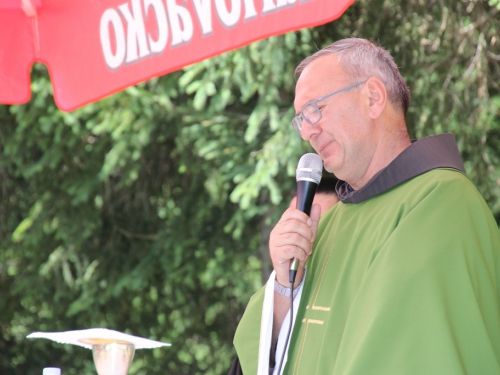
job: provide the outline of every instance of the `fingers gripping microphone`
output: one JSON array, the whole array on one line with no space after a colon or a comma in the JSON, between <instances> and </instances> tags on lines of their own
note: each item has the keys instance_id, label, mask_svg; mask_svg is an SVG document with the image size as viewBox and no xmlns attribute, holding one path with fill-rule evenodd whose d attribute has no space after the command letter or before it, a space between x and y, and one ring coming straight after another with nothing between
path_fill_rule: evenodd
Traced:
<instances>
[{"instance_id":1,"label":"fingers gripping microphone","mask_svg":"<svg viewBox=\"0 0 500 375\"><path fill-rule=\"evenodd\" d=\"M317 154L311 153L307 153L302 156L299 161L296 172L297 190L297 199L296 208L305 213L309 216L311 209L313 200L318 186L321 180L323 165L321 158ZM298 260L294 258L290 267L290 283L294 283L299 264Z\"/></svg>"}]
</instances>

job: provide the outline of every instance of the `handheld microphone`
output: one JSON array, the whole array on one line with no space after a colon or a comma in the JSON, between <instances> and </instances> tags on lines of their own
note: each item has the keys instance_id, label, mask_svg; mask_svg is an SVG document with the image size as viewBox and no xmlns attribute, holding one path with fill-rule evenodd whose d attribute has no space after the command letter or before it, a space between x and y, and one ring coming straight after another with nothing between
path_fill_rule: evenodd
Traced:
<instances>
[{"instance_id":1,"label":"handheld microphone","mask_svg":"<svg viewBox=\"0 0 500 375\"><path fill-rule=\"evenodd\" d=\"M296 170L297 194L296 208L305 213L309 216L311 210L313 199L322 176L323 163L320 157L314 153L305 153L300 159ZM289 278L292 285L294 283L299 264L298 260L294 258L290 267Z\"/></svg>"}]
</instances>

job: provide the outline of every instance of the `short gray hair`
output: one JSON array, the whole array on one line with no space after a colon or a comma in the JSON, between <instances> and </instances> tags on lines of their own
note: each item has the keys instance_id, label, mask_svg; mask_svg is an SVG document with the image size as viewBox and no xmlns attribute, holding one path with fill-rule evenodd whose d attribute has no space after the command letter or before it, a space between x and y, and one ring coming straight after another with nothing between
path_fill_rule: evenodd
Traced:
<instances>
[{"instance_id":1,"label":"short gray hair","mask_svg":"<svg viewBox=\"0 0 500 375\"><path fill-rule=\"evenodd\" d=\"M352 38L337 41L313 54L302 61L297 67L294 74L298 78L305 68L313 61L325 55L330 54L337 56L340 65L348 76L355 82L363 81L373 76L377 77L385 82L387 89L389 101L394 105L396 109L401 109L404 115L406 115L411 99L410 91L398 68L389 52L382 47L366 39Z\"/></svg>"}]
</instances>

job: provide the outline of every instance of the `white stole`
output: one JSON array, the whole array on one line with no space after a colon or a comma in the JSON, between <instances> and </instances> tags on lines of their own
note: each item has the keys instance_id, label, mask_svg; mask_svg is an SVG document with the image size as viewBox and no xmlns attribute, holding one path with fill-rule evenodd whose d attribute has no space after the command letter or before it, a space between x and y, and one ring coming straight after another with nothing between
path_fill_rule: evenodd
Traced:
<instances>
[{"instance_id":1,"label":"white stole","mask_svg":"<svg viewBox=\"0 0 500 375\"><path fill-rule=\"evenodd\" d=\"M274 290L275 270L270 275L266 285L261 320L261 324L258 363L258 371L257 375L269 375L269 366L271 345L273 322L274 298ZM290 342L288 342L286 349L284 347L289 328L290 320L290 311L288 311L280 330L276 352L276 362L273 375L281 375L286 365L288 349ZM295 323L304 283L298 286L298 292L294 299L293 308L293 313L292 332ZM284 350L286 350L285 354L283 358L283 363L280 374L277 373ZM306 270L304 270L303 279L306 275Z\"/></svg>"}]
</instances>

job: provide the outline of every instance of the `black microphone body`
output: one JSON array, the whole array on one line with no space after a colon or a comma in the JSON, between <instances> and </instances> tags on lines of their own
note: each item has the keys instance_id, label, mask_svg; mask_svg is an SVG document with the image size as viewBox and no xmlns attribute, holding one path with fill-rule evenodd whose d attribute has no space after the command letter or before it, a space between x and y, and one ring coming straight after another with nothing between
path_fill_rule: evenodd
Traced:
<instances>
[{"instance_id":1,"label":"black microphone body","mask_svg":"<svg viewBox=\"0 0 500 375\"><path fill-rule=\"evenodd\" d=\"M297 192L296 209L297 209L303 212L310 217L310 213L312 206L313 201L318 185L318 184L312 181L303 180L301 181L297 181Z\"/></svg>"},{"instance_id":2,"label":"black microphone body","mask_svg":"<svg viewBox=\"0 0 500 375\"><path fill-rule=\"evenodd\" d=\"M308 180L298 180L297 183L296 209L297 209L303 212L310 217L310 213L312 206L313 201L318 185L318 183ZM296 258L293 258L290 268L289 275L289 280L292 286L295 281L297 270L298 270L299 262Z\"/></svg>"},{"instance_id":3,"label":"black microphone body","mask_svg":"<svg viewBox=\"0 0 500 375\"><path fill-rule=\"evenodd\" d=\"M296 208L309 216L316 191L321 179L323 165L320 157L317 154L309 153L302 156L299 162L296 173L297 189L297 195ZM293 258L290 268L289 275L289 282L293 285L299 265L299 261L295 258Z\"/></svg>"}]
</instances>

